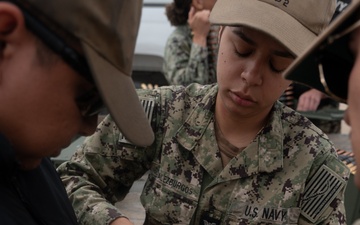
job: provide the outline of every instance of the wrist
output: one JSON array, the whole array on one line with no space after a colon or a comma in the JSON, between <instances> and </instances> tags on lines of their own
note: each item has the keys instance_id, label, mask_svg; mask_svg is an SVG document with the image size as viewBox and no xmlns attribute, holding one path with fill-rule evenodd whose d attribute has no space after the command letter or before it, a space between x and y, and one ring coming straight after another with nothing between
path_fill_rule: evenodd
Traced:
<instances>
[{"instance_id":1,"label":"wrist","mask_svg":"<svg viewBox=\"0 0 360 225\"><path fill-rule=\"evenodd\" d=\"M204 38L202 35L193 35L192 42L193 40L193 44L194 43L201 46L206 47L206 44L207 40L205 36Z\"/></svg>"}]
</instances>

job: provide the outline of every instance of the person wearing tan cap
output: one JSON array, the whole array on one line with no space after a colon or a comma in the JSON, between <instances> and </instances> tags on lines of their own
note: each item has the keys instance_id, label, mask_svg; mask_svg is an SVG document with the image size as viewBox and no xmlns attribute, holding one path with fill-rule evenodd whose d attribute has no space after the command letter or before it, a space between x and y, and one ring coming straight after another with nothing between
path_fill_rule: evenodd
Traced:
<instances>
[{"instance_id":1,"label":"person wearing tan cap","mask_svg":"<svg viewBox=\"0 0 360 225\"><path fill-rule=\"evenodd\" d=\"M292 81L283 79L281 74L328 25L334 13L336 5L336 0L217 0L210 14L210 22L220 26L217 68L217 84L161 87L153 90L137 90L155 134L155 142L150 146L142 148L123 137L111 117L105 118L91 137L87 138L71 159L57 168L81 224L132 224L130 220L124 223L126 215L113 204L122 200L134 182L148 172L148 177L141 195L141 201L146 213L145 224L346 224L343 196L350 170L338 158L334 147L326 135L306 118L276 100Z\"/></svg>"},{"instance_id":2,"label":"person wearing tan cap","mask_svg":"<svg viewBox=\"0 0 360 225\"><path fill-rule=\"evenodd\" d=\"M70 203L63 185L49 157L57 156L77 135L90 135L95 131L98 113L104 108L102 97L114 120L127 138L141 146L151 145L154 138L153 133L140 103L130 76L132 60L141 12L142 1L108 0L9 0L0 2L0 107L0 223L8 225L15 224L57 224L62 225L77 224L77 219Z\"/></svg>"},{"instance_id":3,"label":"person wearing tan cap","mask_svg":"<svg viewBox=\"0 0 360 225\"><path fill-rule=\"evenodd\" d=\"M350 138L352 146L352 151L355 156L356 165L360 164L360 103L359 99L360 93L360 27L360 0L352 0L350 6L315 40L309 46L289 68L285 71L284 76L287 79L302 83L318 90L339 101L348 104L344 120L351 126ZM360 167L356 166L356 171L354 174L354 180L356 185L360 190ZM358 220L356 224L360 224Z\"/></svg>"}]
</instances>

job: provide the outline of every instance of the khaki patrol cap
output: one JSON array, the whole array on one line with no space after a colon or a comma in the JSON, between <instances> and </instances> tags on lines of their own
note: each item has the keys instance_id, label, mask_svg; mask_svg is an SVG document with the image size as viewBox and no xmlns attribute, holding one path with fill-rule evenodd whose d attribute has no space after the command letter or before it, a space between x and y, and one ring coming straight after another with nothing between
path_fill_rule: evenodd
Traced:
<instances>
[{"instance_id":1,"label":"khaki patrol cap","mask_svg":"<svg viewBox=\"0 0 360 225\"><path fill-rule=\"evenodd\" d=\"M17 0L16 3L26 7L32 15L43 21L48 20L80 41L83 50L96 84L111 115L125 137L131 142L140 146L148 146L153 142L154 136L148 120L141 105L131 78L133 56L140 20L142 5L142 0Z\"/></svg>"},{"instance_id":2,"label":"khaki patrol cap","mask_svg":"<svg viewBox=\"0 0 360 225\"><path fill-rule=\"evenodd\" d=\"M331 24L322 34L311 43L308 47L290 66L283 74L286 79L292 80L301 83L330 95L337 100L341 102L347 102L348 88L348 81L355 59L349 48L350 35L352 31L360 26L360 0L352 0L349 5ZM322 68L323 80L321 77L319 67L320 63ZM329 91L326 91L324 84L324 80Z\"/></svg>"},{"instance_id":3,"label":"khaki patrol cap","mask_svg":"<svg viewBox=\"0 0 360 225\"><path fill-rule=\"evenodd\" d=\"M306 48L329 23L335 11L336 5L336 0L218 0L211 11L210 22L214 24L234 26L241 25L250 27L264 32L276 39L283 44L296 56L303 52Z\"/></svg>"}]
</instances>

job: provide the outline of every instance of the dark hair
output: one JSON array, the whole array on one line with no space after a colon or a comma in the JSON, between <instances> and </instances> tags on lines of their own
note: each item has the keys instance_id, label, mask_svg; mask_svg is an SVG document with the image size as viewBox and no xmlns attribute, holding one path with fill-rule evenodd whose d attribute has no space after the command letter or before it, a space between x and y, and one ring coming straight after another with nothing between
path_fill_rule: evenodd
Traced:
<instances>
[{"instance_id":1,"label":"dark hair","mask_svg":"<svg viewBox=\"0 0 360 225\"><path fill-rule=\"evenodd\" d=\"M183 25L187 24L188 16L189 11L190 11L192 0L174 0L172 3L167 5L166 8L166 15L171 25L176 26Z\"/></svg>"}]
</instances>

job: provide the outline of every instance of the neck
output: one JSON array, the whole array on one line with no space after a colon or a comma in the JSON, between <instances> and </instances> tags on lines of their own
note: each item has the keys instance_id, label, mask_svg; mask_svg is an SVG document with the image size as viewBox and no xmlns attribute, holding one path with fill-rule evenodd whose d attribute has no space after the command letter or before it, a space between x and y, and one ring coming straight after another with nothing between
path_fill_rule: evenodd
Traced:
<instances>
[{"instance_id":1,"label":"neck","mask_svg":"<svg viewBox=\"0 0 360 225\"><path fill-rule=\"evenodd\" d=\"M249 116L245 116L233 115L227 110L223 107L219 107L216 104L215 113L215 119L219 127L224 136L229 142L235 146L240 148L245 147L255 138L259 131L263 128L267 121L269 112L261 114Z\"/></svg>"}]
</instances>

